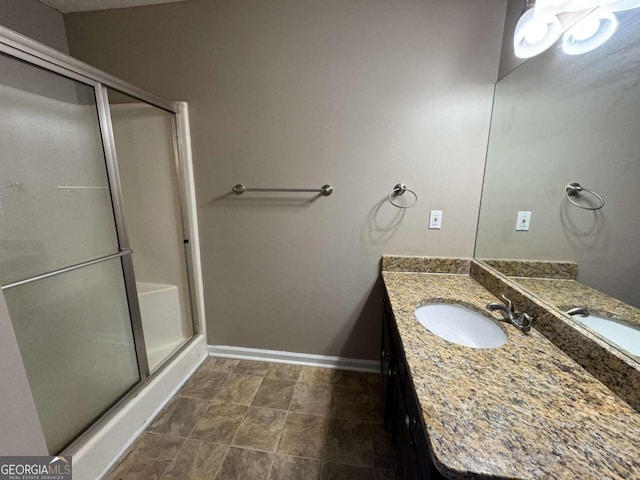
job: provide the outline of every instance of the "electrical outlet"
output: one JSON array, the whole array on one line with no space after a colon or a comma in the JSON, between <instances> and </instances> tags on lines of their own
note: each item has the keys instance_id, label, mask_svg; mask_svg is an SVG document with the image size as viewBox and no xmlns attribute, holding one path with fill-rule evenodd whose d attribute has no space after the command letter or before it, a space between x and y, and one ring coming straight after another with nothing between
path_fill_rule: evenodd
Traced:
<instances>
[{"instance_id":1,"label":"electrical outlet","mask_svg":"<svg viewBox=\"0 0 640 480\"><path fill-rule=\"evenodd\" d=\"M530 226L531 215L532 211L518 211L517 216L516 231L528 231Z\"/></svg>"},{"instance_id":2,"label":"electrical outlet","mask_svg":"<svg viewBox=\"0 0 640 480\"><path fill-rule=\"evenodd\" d=\"M440 210L431 210L430 214L429 229L440 229L441 227L442 215L442 211Z\"/></svg>"}]
</instances>

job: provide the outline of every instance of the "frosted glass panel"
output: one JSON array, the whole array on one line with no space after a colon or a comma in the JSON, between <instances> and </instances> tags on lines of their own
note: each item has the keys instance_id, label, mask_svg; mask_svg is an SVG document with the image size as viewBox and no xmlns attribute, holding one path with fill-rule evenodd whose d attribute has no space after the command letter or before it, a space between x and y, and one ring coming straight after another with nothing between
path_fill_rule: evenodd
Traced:
<instances>
[{"instance_id":1,"label":"frosted glass panel","mask_svg":"<svg viewBox=\"0 0 640 480\"><path fill-rule=\"evenodd\" d=\"M0 284L6 284L119 251L118 246L93 88L0 54L0 179Z\"/></svg>"},{"instance_id":2,"label":"frosted glass panel","mask_svg":"<svg viewBox=\"0 0 640 480\"><path fill-rule=\"evenodd\" d=\"M175 166L173 114L113 91L109 90L110 107L122 187L126 223L133 254L145 342L151 372L193 335L181 216L179 182Z\"/></svg>"},{"instance_id":3,"label":"frosted glass panel","mask_svg":"<svg viewBox=\"0 0 640 480\"><path fill-rule=\"evenodd\" d=\"M4 293L50 454L59 452L139 381L139 377L120 259L114 259L45 279L8 289Z\"/></svg>"}]
</instances>

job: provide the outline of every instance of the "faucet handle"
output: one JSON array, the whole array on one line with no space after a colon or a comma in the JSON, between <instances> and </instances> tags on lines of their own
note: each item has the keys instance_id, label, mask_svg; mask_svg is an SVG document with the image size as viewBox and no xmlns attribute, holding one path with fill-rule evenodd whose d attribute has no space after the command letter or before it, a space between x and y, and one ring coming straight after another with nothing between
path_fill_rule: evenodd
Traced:
<instances>
[{"instance_id":1,"label":"faucet handle","mask_svg":"<svg viewBox=\"0 0 640 480\"><path fill-rule=\"evenodd\" d=\"M508 308L509 312L514 312L513 304L511 300L506 297L505 294L501 294L501 298L505 301L505 306Z\"/></svg>"},{"instance_id":2,"label":"faucet handle","mask_svg":"<svg viewBox=\"0 0 640 480\"><path fill-rule=\"evenodd\" d=\"M519 311L515 313L516 316L512 323L516 326L521 330L525 332L529 332L531 328L533 318L529 314L525 312L520 313Z\"/></svg>"}]
</instances>

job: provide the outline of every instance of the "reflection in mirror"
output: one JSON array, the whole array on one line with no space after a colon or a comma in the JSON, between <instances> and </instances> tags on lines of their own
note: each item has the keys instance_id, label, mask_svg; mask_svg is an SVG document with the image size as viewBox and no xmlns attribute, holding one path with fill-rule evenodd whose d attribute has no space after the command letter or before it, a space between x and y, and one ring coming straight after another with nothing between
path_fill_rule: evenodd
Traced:
<instances>
[{"instance_id":1,"label":"reflection in mirror","mask_svg":"<svg viewBox=\"0 0 640 480\"><path fill-rule=\"evenodd\" d=\"M540 56L529 59L500 81L496 89L475 256L502 273L515 279L532 294L564 313L579 306L589 312L567 316L636 360L640 360L640 343L629 343L632 337L640 338L640 218L637 212L640 204L640 9L615 12L620 26L615 35L599 48L582 55L566 55L560 42ZM578 182L585 190L572 192L567 186Z\"/></svg>"}]
</instances>

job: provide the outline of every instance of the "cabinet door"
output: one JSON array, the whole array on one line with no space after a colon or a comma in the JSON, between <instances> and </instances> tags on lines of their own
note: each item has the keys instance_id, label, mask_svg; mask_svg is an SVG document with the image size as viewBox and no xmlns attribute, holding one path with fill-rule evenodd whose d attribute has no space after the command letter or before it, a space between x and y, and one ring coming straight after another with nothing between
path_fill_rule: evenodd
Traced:
<instances>
[{"instance_id":1,"label":"cabinet door","mask_svg":"<svg viewBox=\"0 0 640 480\"><path fill-rule=\"evenodd\" d=\"M392 346L390 338L391 330L389 313L388 308L388 299L385 297L385 308L382 325L381 361L382 386L384 421L384 428L389 431L392 422L391 415L393 411L394 389L393 373L394 369L394 360L395 356L392 350Z\"/></svg>"},{"instance_id":2,"label":"cabinet door","mask_svg":"<svg viewBox=\"0 0 640 480\"><path fill-rule=\"evenodd\" d=\"M393 428L393 441L396 458L396 472L397 480L421 480L422 478L418 465L418 461L412 434L410 428L410 418L406 407L403 393L401 388L396 384L394 400Z\"/></svg>"}]
</instances>

